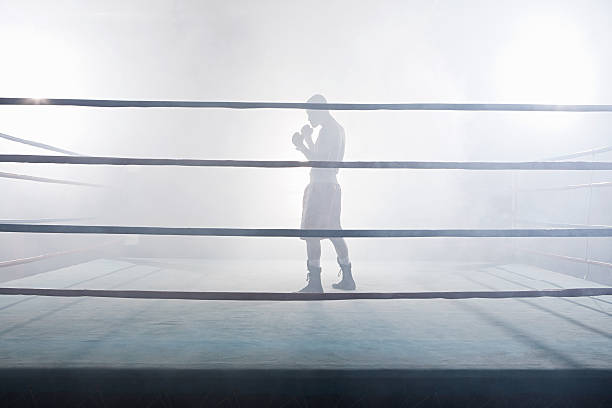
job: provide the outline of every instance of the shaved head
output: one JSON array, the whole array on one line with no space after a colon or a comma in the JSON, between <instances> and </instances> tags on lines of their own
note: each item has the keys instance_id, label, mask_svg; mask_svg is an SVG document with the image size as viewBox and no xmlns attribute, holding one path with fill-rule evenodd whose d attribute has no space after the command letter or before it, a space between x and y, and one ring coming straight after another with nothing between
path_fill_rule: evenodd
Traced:
<instances>
[{"instance_id":1,"label":"shaved head","mask_svg":"<svg viewBox=\"0 0 612 408\"><path fill-rule=\"evenodd\" d=\"M327 101L325 97L323 95L319 94L316 94L312 96L307 100L307 103L327 103Z\"/></svg>"},{"instance_id":2,"label":"shaved head","mask_svg":"<svg viewBox=\"0 0 612 408\"><path fill-rule=\"evenodd\" d=\"M315 127L319 125L329 117L329 111L325 110L307 110L307 114L310 122L313 127ZM308 99L306 103L327 103L326 99L323 95L319 94L315 94Z\"/></svg>"}]
</instances>

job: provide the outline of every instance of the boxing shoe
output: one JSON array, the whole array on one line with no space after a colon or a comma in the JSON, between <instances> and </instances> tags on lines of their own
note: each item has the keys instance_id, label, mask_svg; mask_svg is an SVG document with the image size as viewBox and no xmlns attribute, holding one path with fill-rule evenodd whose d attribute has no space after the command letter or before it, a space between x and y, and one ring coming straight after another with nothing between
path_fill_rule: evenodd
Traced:
<instances>
[{"instance_id":1,"label":"boxing shoe","mask_svg":"<svg viewBox=\"0 0 612 408\"><path fill-rule=\"evenodd\" d=\"M307 280L308 284L305 287L298 291L298 293L323 293L323 290L321 282L321 268L308 265L308 262L307 265L308 271L307 276Z\"/></svg>"},{"instance_id":2,"label":"boxing shoe","mask_svg":"<svg viewBox=\"0 0 612 408\"><path fill-rule=\"evenodd\" d=\"M348 290L355 290L356 286L354 280L352 276L351 268L351 264L343 265L339 263L341 269L340 270L338 276L343 275L340 281L336 283L332 284L333 289Z\"/></svg>"}]
</instances>

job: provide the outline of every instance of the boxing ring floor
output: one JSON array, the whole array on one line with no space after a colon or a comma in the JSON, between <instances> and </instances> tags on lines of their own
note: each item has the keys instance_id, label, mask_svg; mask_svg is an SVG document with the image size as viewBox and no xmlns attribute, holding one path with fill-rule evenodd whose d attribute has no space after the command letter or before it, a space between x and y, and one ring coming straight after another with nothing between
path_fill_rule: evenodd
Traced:
<instances>
[{"instance_id":1,"label":"boxing ring floor","mask_svg":"<svg viewBox=\"0 0 612 408\"><path fill-rule=\"evenodd\" d=\"M64 368L252 370L603 370L609 374L612 367L612 296L560 298L374 300L274 302L270 301L219 301L1 296L0 301L0 369ZM94 260L2 283L6 287L221 291L262 291L292 292L304 285L305 266L303 261L248 261L228 260L117 258ZM354 269L359 291L418 291L511 290L597 287L601 285L529 265L426 262L354 262ZM323 283L327 292L336 278L337 267L330 261L323 261Z\"/></svg>"}]
</instances>

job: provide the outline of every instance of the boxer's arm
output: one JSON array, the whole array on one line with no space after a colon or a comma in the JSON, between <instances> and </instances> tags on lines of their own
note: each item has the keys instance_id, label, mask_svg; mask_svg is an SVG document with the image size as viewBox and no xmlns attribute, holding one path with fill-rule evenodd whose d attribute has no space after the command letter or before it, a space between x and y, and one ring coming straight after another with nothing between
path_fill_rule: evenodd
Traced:
<instances>
[{"instance_id":1,"label":"boxer's arm","mask_svg":"<svg viewBox=\"0 0 612 408\"><path fill-rule=\"evenodd\" d=\"M304 138L305 143L306 141L306 146L312 151L314 151L315 147L315 145L312 138L313 130L308 124L307 124L302 127L301 132L301 134Z\"/></svg>"},{"instance_id":2,"label":"boxer's arm","mask_svg":"<svg viewBox=\"0 0 612 408\"><path fill-rule=\"evenodd\" d=\"M312 128L308 125L304 125L302 128L300 133L296 132L293 137L293 141L295 146L297 150L303 153L306 158L310 161L314 160L318 160L316 152L315 145L312 139ZM307 146L303 145L305 140Z\"/></svg>"},{"instance_id":3,"label":"boxer's arm","mask_svg":"<svg viewBox=\"0 0 612 408\"><path fill-rule=\"evenodd\" d=\"M302 144L300 145L296 145L296 149L304 154L304 155L308 161L311 161L316 160L314 149L310 149Z\"/></svg>"},{"instance_id":4,"label":"boxer's arm","mask_svg":"<svg viewBox=\"0 0 612 408\"><path fill-rule=\"evenodd\" d=\"M310 150L314 151L315 145L312 138L312 134L307 134L304 139L306 143L306 145Z\"/></svg>"}]
</instances>

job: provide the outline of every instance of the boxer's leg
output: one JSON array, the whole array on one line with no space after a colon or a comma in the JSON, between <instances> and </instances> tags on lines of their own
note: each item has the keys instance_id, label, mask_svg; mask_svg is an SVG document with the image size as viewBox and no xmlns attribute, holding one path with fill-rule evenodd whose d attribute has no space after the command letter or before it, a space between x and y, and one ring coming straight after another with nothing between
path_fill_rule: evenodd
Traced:
<instances>
[{"instance_id":1,"label":"boxer's leg","mask_svg":"<svg viewBox=\"0 0 612 408\"><path fill-rule=\"evenodd\" d=\"M341 269L342 273L342 278L339 282L332 284L332 287L336 289L347 290L355 290L356 286L352 274L352 266L349 260L348 248L344 239L345 238L330 238L333 244L337 254L337 259Z\"/></svg>"},{"instance_id":2,"label":"boxer's leg","mask_svg":"<svg viewBox=\"0 0 612 408\"><path fill-rule=\"evenodd\" d=\"M301 237L306 241L307 249L307 266L308 272L307 277L308 285L299 291L301 292L310 293L322 293L323 289L321 283L321 269L320 265L321 249L320 239L307 238ZM301 229L311 229L316 227L318 222L319 208L321 203L320 196L320 186L310 183L305 190L303 200L303 205Z\"/></svg>"},{"instance_id":3,"label":"boxer's leg","mask_svg":"<svg viewBox=\"0 0 612 408\"><path fill-rule=\"evenodd\" d=\"M321 282L321 269L320 265L321 249L320 239L306 239L307 247L307 254L308 258L307 265L308 272L307 277L308 284L298 292L307 293L323 293L323 290Z\"/></svg>"},{"instance_id":4,"label":"boxer's leg","mask_svg":"<svg viewBox=\"0 0 612 408\"><path fill-rule=\"evenodd\" d=\"M321 244L319 239L306 239L307 249L307 253L308 265L316 267L320 267L321 249Z\"/></svg>"},{"instance_id":5,"label":"boxer's leg","mask_svg":"<svg viewBox=\"0 0 612 408\"><path fill-rule=\"evenodd\" d=\"M342 265L350 265L348 248L344 238L338 237L336 238L330 238L333 245L337 254L338 263Z\"/></svg>"}]
</instances>

